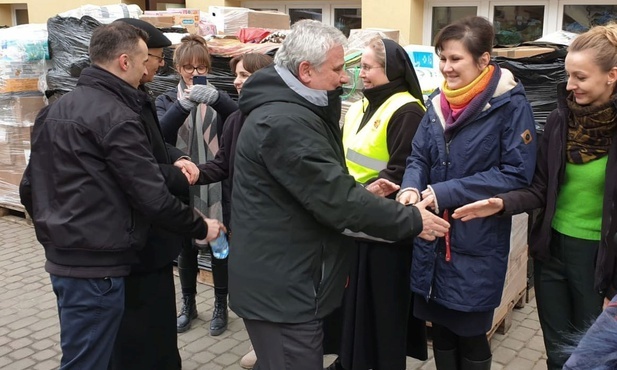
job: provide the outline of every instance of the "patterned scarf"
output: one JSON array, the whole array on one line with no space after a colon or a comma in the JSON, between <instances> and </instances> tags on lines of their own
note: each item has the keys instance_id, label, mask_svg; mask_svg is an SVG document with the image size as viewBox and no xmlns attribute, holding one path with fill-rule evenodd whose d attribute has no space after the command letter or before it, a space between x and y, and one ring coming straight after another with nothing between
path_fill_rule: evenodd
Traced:
<instances>
[{"instance_id":1,"label":"patterned scarf","mask_svg":"<svg viewBox=\"0 0 617 370\"><path fill-rule=\"evenodd\" d=\"M194 163L201 164L213 159L218 151L219 147L217 131L218 119L216 111L204 104L199 104L196 108L192 109L188 117L178 131L177 144L177 148L188 154ZM221 183L217 182L209 185L195 186L190 186L190 205L209 218L217 219L222 222L222 203L221 205L222 192ZM184 91L187 87L181 79L178 88L178 100L185 96Z\"/></svg>"},{"instance_id":2,"label":"patterned scarf","mask_svg":"<svg viewBox=\"0 0 617 370\"><path fill-rule=\"evenodd\" d=\"M479 115L495 92L501 75L501 70L490 63L476 79L466 86L456 90L449 89L446 82L443 83L440 96L441 107L442 113L446 120L445 125L445 132L446 140L449 141L455 129L472 120Z\"/></svg>"},{"instance_id":3,"label":"patterned scarf","mask_svg":"<svg viewBox=\"0 0 617 370\"><path fill-rule=\"evenodd\" d=\"M568 130L566 144L567 158L568 162L578 164L583 164L607 155L609 149L612 143L612 139L617 125L617 110L615 106L614 97L607 103L600 106L584 106L578 105L575 101L572 92L566 101L571 113L568 118Z\"/></svg>"}]
</instances>

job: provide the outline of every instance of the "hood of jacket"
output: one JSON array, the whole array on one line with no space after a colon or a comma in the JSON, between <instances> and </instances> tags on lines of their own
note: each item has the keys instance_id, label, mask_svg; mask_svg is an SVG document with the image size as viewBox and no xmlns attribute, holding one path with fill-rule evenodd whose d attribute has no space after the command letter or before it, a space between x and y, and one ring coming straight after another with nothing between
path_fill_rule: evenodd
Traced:
<instances>
[{"instance_id":1,"label":"hood of jacket","mask_svg":"<svg viewBox=\"0 0 617 370\"><path fill-rule=\"evenodd\" d=\"M294 103L307 108L316 114L325 121L338 124L341 112L341 96L343 91L341 87L331 91L312 89L301 83L287 68L273 65L262 69L250 76L243 86L239 101L239 108L245 116L256 108L266 104L277 102Z\"/></svg>"}]
</instances>

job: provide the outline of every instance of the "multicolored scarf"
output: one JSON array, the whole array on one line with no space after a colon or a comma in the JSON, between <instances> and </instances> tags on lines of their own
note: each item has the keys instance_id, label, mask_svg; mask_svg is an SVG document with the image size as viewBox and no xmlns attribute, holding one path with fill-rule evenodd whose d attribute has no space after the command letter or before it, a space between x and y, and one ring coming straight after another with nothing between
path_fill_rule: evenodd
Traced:
<instances>
[{"instance_id":1,"label":"multicolored scarf","mask_svg":"<svg viewBox=\"0 0 617 370\"><path fill-rule=\"evenodd\" d=\"M201 164L213 159L218 151L219 145L217 130L218 121L217 112L213 109L204 104L200 104L192 110L179 130L178 134L176 147L189 155L194 163ZM222 221L222 202L221 204L222 192L221 183L217 182L209 185L195 186L190 186L190 203L188 203L207 217ZM178 88L178 99L182 99L185 95L184 91L187 87L181 79Z\"/></svg>"},{"instance_id":2,"label":"multicolored scarf","mask_svg":"<svg viewBox=\"0 0 617 370\"><path fill-rule=\"evenodd\" d=\"M582 106L576 103L571 92L567 99L567 104L571 113L568 118L568 129L566 143L566 154L568 162L578 164L583 164L607 155L609 149L612 143L612 138L617 127L617 110L615 107L614 96L608 103L598 106Z\"/></svg>"},{"instance_id":3,"label":"multicolored scarf","mask_svg":"<svg viewBox=\"0 0 617 370\"><path fill-rule=\"evenodd\" d=\"M479 115L495 92L501 76L501 70L495 65L489 64L476 79L466 86L456 90L452 90L447 87L446 80L442 85L440 97L441 107L442 113L445 118L445 132L446 140L449 140L455 129L472 120Z\"/></svg>"}]
</instances>

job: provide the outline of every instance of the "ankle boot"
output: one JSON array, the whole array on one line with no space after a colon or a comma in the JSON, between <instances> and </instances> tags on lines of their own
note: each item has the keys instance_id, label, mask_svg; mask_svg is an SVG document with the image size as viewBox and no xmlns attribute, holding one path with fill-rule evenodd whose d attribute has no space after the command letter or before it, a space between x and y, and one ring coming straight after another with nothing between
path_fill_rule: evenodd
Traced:
<instances>
[{"instance_id":1,"label":"ankle boot","mask_svg":"<svg viewBox=\"0 0 617 370\"><path fill-rule=\"evenodd\" d=\"M227 295L215 295L215 300L214 309L210 326L210 332L211 336L217 336L221 334L226 330L228 323L227 297Z\"/></svg>"},{"instance_id":2,"label":"ankle boot","mask_svg":"<svg viewBox=\"0 0 617 370\"><path fill-rule=\"evenodd\" d=\"M460 369L463 370L490 370L492 362L492 356L487 359L488 360L478 361L470 360L466 358L462 358L461 361L461 365Z\"/></svg>"},{"instance_id":3,"label":"ankle boot","mask_svg":"<svg viewBox=\"0 0 617 370\"><path fill-rule=\"evenodd\" d=\"M435 363L437 370L458 370L462 368L459 365L458 355L458 351L456 348L449 350L441 350L433 348Z\"/></svg>"},{"instance_id":4,"label":"ankle boot","mask_svg":"<svg viewBox=\"0 0 617 370\"><path fill-rule=\"evenodd\" d=\"M183 295L183 305L181 309L180 313L177 319L177 332L181 333L185 332L190 329L191 325L191 321L197 318L198 314L196 308L195 294L188 295Z\"/></svg>"}]
</instances>

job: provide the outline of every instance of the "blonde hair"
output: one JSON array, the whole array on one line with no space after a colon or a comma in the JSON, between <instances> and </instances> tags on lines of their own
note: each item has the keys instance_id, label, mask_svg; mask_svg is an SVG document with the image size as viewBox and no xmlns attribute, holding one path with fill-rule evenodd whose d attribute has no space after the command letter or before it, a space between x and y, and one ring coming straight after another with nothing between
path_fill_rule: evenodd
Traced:
<instances>
[{"instance_id":1,"label":"blonde hair","mask_svg":"<svg viewBox=\"0 0 617 370\"><path fill-rule=\"evenodd\" d=\"M381 67L385 67L386 57L385 46L381 37L378 36L371 39L366 47L373 50L377 62Z\"/></svg>"},{"instance_id":2,"label":"blonde hair","mask_svg":"<svg viewBox=\"0 0 617 370\"><path fill-rule=\"evenodd\" d=\"M568 48L568 52L578 52L586 50L593 50L595 54L594 62L605 72L609 72L612 68L617 67L617 23L610 23L606 25L593 27L588 31L576 37Z\"/></svg>"},{"instance_id":3,"label":"blonde hair","mask_svg":"<svg viewBox=\"0 0 617 370\"><path fill-rule=\"evenodd\" d=\"M180 67L183 65L197 61L199 65L205 65L210 72L211 67L211 59L208 50L206 41L202 36L191 34L183 37L181 40L181 44L174 50L173 62L175 66Z\"/></svg>"}]
</instances>

